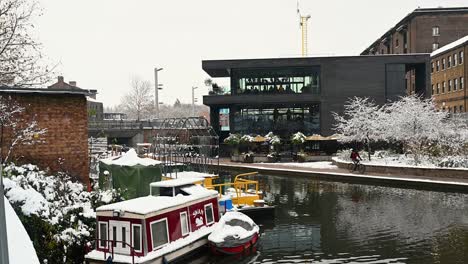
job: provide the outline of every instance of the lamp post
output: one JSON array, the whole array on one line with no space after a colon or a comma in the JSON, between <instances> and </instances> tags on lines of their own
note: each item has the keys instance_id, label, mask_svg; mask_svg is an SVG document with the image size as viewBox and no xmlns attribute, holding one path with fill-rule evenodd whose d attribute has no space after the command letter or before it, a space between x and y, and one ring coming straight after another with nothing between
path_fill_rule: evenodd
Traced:
<instances>
[{"instance_id":1,"label":"lamp post","mask_svg":"<svg viewBox=\"0 0 468 264\"><path fill-rule=\"evenodd\" d=\"M199 87L192 87L192 116L195 116L195 102L196 100L194 92L195 92L195 88L196 89Z\"/></svg>"},{"instance_id":2,"label":"lamp post","mask_svg":"<svg viewBox=\"0 0 468 264\"><path fill-rule=\"evenodd\" d=\"M159 68L155 67L154 69L155 81L155 99L154 104L156 112L156 118L159 118L159 106L158 91L161 90L162 90L162 84L159 84L158 81L158 72L162 70L163 70L163 68Z\"/></svg>"}]
</instances>

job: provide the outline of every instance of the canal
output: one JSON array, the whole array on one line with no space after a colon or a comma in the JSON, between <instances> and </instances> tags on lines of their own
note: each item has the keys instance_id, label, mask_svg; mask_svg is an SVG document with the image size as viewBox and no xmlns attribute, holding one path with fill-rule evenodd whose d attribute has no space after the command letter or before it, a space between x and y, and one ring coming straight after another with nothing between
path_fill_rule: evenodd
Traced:
<instances>
[{"instance_id":1,"label":"canal","mask_svg":"<svg viewBox=\"0 0 468 264\"><path fill-rule=\"evenodd\" d=\"M191 263L220 263L224 264L237 263L416 263L420 264L441 263L468 263L468 194L387 187L324 181L308 178L269 176L259 176L260 184L265 192L265 201L277 205L275 218L257 223L261 226L261 236L257 252L241 257L229 257L213 256L206 252L190 260Z\"/></svg>"}]
</instances>

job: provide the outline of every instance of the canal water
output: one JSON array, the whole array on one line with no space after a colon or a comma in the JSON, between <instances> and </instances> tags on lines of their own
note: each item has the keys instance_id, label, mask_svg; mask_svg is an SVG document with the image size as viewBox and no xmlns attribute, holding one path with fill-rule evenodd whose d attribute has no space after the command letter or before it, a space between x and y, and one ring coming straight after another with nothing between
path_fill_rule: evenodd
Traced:
<instances>
[{"instance_id":1,"label":"canal water","mask_svg":"<svg viewBox=\"0 0 468 264\"><path fill-rule=\"evenodd\" d=\"M207 252L190 260L191 263L219 263L223 264L238 263L416 263L420 264L441 263L468 263L468 194L398 188L324 181L308 178L265 176L259 176L261 188L265 190L265 200L277 206L275 218L264 221L257 221L261 228L261 237L256 252L242 257L228 257L214 256Z\"/></svg>"}]
</instances>

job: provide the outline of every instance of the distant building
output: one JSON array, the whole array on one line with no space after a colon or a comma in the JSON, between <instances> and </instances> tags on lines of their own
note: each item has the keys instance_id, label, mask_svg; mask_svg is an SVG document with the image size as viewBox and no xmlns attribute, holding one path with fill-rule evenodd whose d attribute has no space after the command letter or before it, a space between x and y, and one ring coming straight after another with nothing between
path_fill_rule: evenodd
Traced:
<instances>
[{"instance_id":1,"label":"distant building","mask_svg":"<svg viewBox=\"0 0 468 264\"><path fill-rule=\"evenodd\" d=\"M103 103L96 100L96 94L98 93L94 93L87 96L87 102L88 116L89 120L103 120ZM68 83L65 82L63 76L58 76L57 82L54 84L48 87L48 89L63 90L82 90L82 88L79 88L76 81L71 81Z\"/></svg>"},{"instance_id":2,"label":"distant building","mask_svg":"<svg viewBox=\"0 0 468 264\"><path fill-rule=\"evenodd\" d=\"M87 109L86 96L91 96L96 93L96 90L86 90L78 88L74 86L66 85L59 87L60 81L59 85L55 84L47 89L32 89L22 88L0 87L0 96L9 96L19 104L27 109L18 120L24 119L30 121L33 117L37 122L39 127L47 129L47 133L40 137L45 141L32 145L18 145L12 154L12 161L19 163L32 163L36 164L43 169L49 169L53 172L60 171L68 172L72 176L80 180L85 184L89 184L88 135L88 113ZM4 143L8 142L12 140L11 135L7 130L4 139ZM7 150L3 149L5 155ZM25 125L20 123L19 126Z\"/></svg>"},{"instance_id":3,"label":"distant building","mask_svg":"<svg viewBox=\"0 0 468 264\"><path fill-rule=\"evenodd\" d=\"M468 52L468 35L443 47L435 51L431 55L431 86L432 95L439 109L454 113L467 112L468 102L468 94L466 86L466 82L468 75L468 68L466 65L466 55Z\"/></svg>"},{"instance_id":4,"label":"distant building","mask_svg":"<svg viewBox=\"0 0 468 264\"><path fill-rule=\"evenodd\" d=\"M103 113L103 119L106 120L125 120L127 119L127 115L124 113Z\"/></svg>"},{"instance_id":5,"label":"distant building","mask_svg":"<svg viewBox=\"0 0 468 264\"><path fill-rule=\"evenodd\" d=\"M378 104L383 104L405 94L405 74L412 69L416 74L416 89L420 94L430 96L429 74L430 54L413 54L407 55L328 57L256 59L232 60L210 60L202 62L203 70L213 78L222 77L230 77L230 86L217 94L213 93L203 97L203 103L210 107L210 123L223 140L230 133L253 134L264 135L271 131L278 135L285 137L299 131L308 135L319 134L327 136L333 134L333 112L342 113L346 101L355 96L370 97Z\"/></svg>"},{"instance_id":6,"label":"distant building","mask_svg":"<svg viewBox=\"0 0 468 264\"><path fill-rule=\"evenodd\" d=\"M418 8L406 16L363 51L361 55L409 54L414 53L430 53L464 36L468 35L468 7L453 7L451 8ZM409 71L406 77L406 94L415 94L415 71Z\"/></svg>"}]
</instances>

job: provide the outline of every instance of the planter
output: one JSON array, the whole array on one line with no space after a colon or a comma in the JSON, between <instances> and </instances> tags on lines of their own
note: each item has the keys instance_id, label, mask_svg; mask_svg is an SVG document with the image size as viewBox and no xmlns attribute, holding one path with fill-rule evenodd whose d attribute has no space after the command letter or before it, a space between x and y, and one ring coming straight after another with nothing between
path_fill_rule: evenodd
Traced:
<instances>
[{"instance_id":1,"label":"planter","mask_svg":"<svg viewBox=\"0 0 468 264\"><path fill-rule=\"evenodd\" d=\"M253 163L254 161L254 156L252 155L246 154L245 156L244 154L243 161L245 163Z\"/></svg>"},{"instance_id":2,"label":"planter","mask_svg":"<svg viewBox=\"0 0 468 264\"><path fill-rule=\"evenodd\" d=\"M240 162L241 160L241 156L239 155L231 155L231 159L229 159L233 162Z\"/></svg>"}]
</instances>

